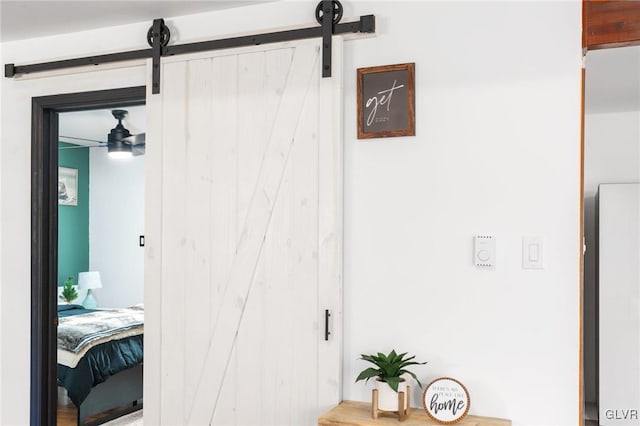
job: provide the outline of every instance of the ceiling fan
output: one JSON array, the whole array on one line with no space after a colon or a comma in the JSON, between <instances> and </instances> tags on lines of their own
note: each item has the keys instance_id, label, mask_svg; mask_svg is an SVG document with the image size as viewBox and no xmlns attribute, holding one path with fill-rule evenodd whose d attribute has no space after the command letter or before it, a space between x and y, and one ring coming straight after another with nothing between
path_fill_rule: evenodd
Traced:
<instances>
[{"instance_id":1,"label":"ceiling fan","mask_svg":"<svg viewBox=\"0 0 640 426\"><path fill-rule=\"evenodd\" d=\"M128 158L132 156L144 155L145 151L145 133L132 135L129 130L124 127L122 120L127 116L128 111L120 109L111 110L111 112L115 119L118 120L118 124L111 130L107 136L107 141L100 141L76 137L60 135L59 138L64 139L97 143L97 145L78 146L66 147L61 147L58 149L67 149L86 148L105 147L108 149L108 153L111 158Z\"/></svg>"}]
</instances>

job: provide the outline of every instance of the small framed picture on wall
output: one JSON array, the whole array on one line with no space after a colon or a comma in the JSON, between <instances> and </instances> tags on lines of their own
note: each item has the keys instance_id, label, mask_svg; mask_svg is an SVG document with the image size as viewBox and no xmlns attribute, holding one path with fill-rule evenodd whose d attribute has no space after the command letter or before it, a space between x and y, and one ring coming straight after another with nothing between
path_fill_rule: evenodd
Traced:
<instances>
[{"instance_id":1,"label":"small framed picture on wall","mask_svg":"<svg viewBox=\"0 0 640 426\"><path fill-rule=\"evenodd\" d=\"M415 64L411 63L361 68L357 69L357 121L358 139L405 136L415 136Z\"/></svg>"},{"instance_id":2,"label":"small framed picture on wall","mask_svg":"<svg viewBox=\"0 0 640 426\"><path fill-rule=\"evenodd\" d=\"M59 167L58 186L58 199L59 205L76 206L78 202L77 198L78 186L78 170L73 168Z\"/></svg>"}]
</instances>

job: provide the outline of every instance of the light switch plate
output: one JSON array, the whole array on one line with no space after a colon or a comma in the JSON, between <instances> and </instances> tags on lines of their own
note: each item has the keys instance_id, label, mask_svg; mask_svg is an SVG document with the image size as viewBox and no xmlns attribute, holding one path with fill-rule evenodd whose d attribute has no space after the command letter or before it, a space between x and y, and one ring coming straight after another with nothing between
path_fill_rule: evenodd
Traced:
<instances>
[{"instance_id":1,"label":"light switch plate","mask_svg":"<svg viewBox=\"0 0 640 426\"><path fill-rule=\"evenodd\" d=\"M522 265L523 269L544 269L543 246L543 238L534 236L524 236L522 240Z\"/></svg>"},{"instance_id":2,"label":"light switch plate","mask_svg":"<svg viewBox=\"0 0 640 426\"><path fill-rule=\"evenodd\" d=\"M479 235L475 236L474 245L474 262L475 266L482 267L491 267L495 266L495 237L490 235Z\"/></svg>"}]
</instances>

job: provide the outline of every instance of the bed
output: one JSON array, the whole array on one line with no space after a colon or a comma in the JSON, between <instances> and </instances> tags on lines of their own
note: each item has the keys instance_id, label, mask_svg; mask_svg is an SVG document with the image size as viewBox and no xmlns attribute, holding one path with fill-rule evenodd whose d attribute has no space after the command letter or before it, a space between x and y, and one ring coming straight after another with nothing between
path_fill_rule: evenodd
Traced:
<instances>
[{"instance_id":1,"label":"bed","mask_svg":"<svg viewBox=\"0 0 640 426\"><path fill-rule=\"evenodd\" d=\"M141 305L119 309L88 310L79 305L58 305L59 324L58 328L57 373L58 385L65 388L69 398L78 409L78 425L84 425L88 417L119 407L128 407L111 413L93 424L100 424L125 414L142 408L143 333L144 329L144 310Z\"/></svg>"}]
</instances>

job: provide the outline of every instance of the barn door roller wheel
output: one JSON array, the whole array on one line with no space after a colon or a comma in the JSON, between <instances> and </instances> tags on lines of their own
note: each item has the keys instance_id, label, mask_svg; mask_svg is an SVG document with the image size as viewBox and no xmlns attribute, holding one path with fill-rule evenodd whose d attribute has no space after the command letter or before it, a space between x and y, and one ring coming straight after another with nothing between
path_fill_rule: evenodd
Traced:
<instances>
[{"instance_id":1,"label":"barn door roller wheel","mask_svg":"<svg viewBox=\"0 0 640 426\"><path fill-rule=\"evenodd\" d=\"M152 49L152 94L156 94L160 93L160 59L163 53L163 48L167 46L170 38L170 31L163 19L155 19L147 34L147 40Z\"/></svg>"},{"instance_id":2,"label":"barn door roller wheel","mask_svg":"<svg viewBox=\"0 0 640 426\"><path fill-rule=\"evenodd\" d=\"M338 24L343 16L343 7L339 0L333 0L333 24ZM316 21L321 25L323 21L324 12L323 7L323 0L317 6L315 12Z\"/></svg>"},{"instance_id":3,"label":"barn door roller wheel","mask_svg":"<svg viewBox=\"0 0 640 426\"><path fill-rule=\"evenodd\" d=\"M334 33L334 27L338 24L342 17L343 13L343 8L341 3L337 0L322 0L317 6L315 12L316 19L321 26L322 30L322 78L331 77L332 59L332 37Z\"/></svg>"},{"instance_id":4,"label":"barn door roller wheel","mask_svg":"<svg viewBox=\"0 0 640 426\"><path fill-rule=\"evenodd\" d=\"M163 47L167 46L170 40L171 35L170 30L166 24L162 20L160 28L160 45ZM147 41L150 47L154 47L154 29L152 25L148 30L147 37Z\"/></svg>"}]
</instances>

